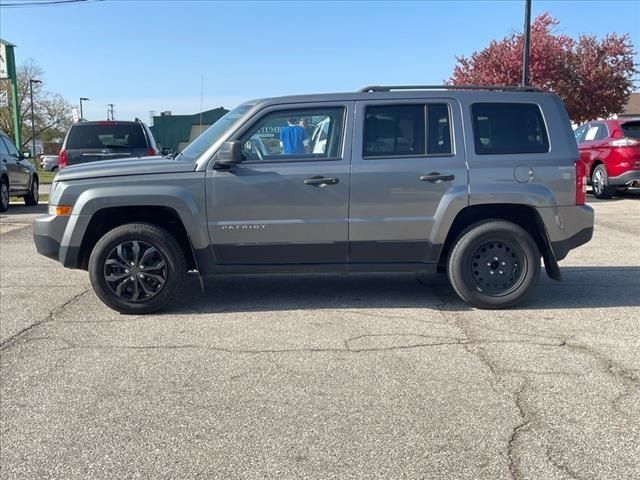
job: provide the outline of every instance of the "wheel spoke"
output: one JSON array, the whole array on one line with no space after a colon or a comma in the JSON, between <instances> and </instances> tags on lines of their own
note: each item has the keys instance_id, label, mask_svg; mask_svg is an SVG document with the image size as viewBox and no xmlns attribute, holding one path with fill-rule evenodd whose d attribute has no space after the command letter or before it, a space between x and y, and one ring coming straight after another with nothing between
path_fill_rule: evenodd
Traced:
<instances>
[{"instance_id":1,"label":"wheel spoke","mask_svg":"<svg viewBox=\"0 0 640 480\"><path fill-rule=\"evenodd\" d=\"M135 265L138 265L139 261L140 247L139 243L137 241L133 241L132 244L132 250L134 257L133 261Z\"/></svg>"},{"instance_id":2,"label":"wheel spoke","mask_svg":"<svg viewBox=\"0 0 640 480\"><path fill-rule=\"evenodd\" d=\"M161 259L155 264L150 266L146 266L145 264L145 271L153 271L158 270L166 266L165 260Z\"/></svg>"},{"instance_id":3,"label":"wheel spoke","mask_svg":"<svg viewBox=\"0 0 640 480\"><path fill-rule=\"evenodd\" d=\"M145 276L155 280L161 284L164 284L165 280L165 278L164 277L160 275L154 274L145 273Z\"/></svg>"},{"instance_id":4,"label":"wheel spoke","mask_svg":"<svg viewBox=\"0 0 640 480\"><path fill-rule=\"evenodd\" d=\"M154 295L158 289L154 289L146 283L145 279L139 279L139 282L143 289L146 295L150 297Z\"/></svg>"},{"instance_id":5,"label":"wheel spoke","mask_svg":"<svg viewBox=\"0 0 640 480\"><path fill-rule=\"evenodd\" d=\"M117 254L123 262L124 261L127 266L130 262L130 260L126 257L124 249L124 244L121 244L117 246Z\"/></svg>"},{"instance_id":6,"label":"wheel spoke","mask_svg":"<svg viewBox=\"0 0 640 480\"><path fill-rule=\"evenodd\" d=\"M129 276L130 275L129 273L115 274L112 273L104 277L109 282L116 282L125 278Z\"/></svg>"},{"instance_id":7,"label":"wheel spoke","mask_svg":"<svg viewBox=\"0 0 640 480\"><path fill-rule=\"evenodd\" d=\"M123 291L124 289L130 281L128 278L126 278L118 285L115 292L119 297L123 297Z\"/></svg>"},{"instance_id":8,"label":"wheel spoke","mask_svg":"<svg viewBox=\"0 0 640 480\"><path fill-rule=\"evenodd\" d=\"M139 293L140 295L138 284L139 280L140 279L136 278L132 281L134 290L131 300L133 301L137 301L139 297Z\"/></svg>"},{"instance_id":9,"label":"wheel spoke","mask_svg":"<svg viewBox=\"0 0 640 480\"><path fill-rule=\"evenodd\" d=\"M124 264L120 261L116 259L114 259L110 258L112 259L108 259L105 261L105 265L112 265L122 269L128 269L130 265Z\"/></svg>"},{"instance_id":10,"label":"wheel spoke","mask_svg":"<svg viewBox=\"0 0 640 480\"><path fill-rule=\"evenodd\" d=\"M140 264L145 266L146 269L146 263L152 258L154 254L158 253L158 250L154 247L150 247L144 252L140 261Z\"/></svg>"}]
</instances>

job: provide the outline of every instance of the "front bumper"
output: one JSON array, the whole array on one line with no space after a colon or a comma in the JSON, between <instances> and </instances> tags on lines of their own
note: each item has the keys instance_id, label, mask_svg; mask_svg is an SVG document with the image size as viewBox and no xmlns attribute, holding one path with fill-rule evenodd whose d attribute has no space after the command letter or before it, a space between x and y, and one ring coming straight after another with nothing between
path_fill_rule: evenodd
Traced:
<instances>
[{"instance_id":1,"label":"front bumper","mask_svg":"<svg viewBox=\"0 0 640 480\"><path fill-rule=\"evenodd\" d=\"M45 215L35 219L33 225L33 236L37 251L42 255L60 261L61 243L69 217L56 216L52 215Z\"/></svg>"},{"instance_id":2,"label":"front bumper","mask_svg":"<svg viewBox=\"0 0 640 480\"><path fill-rule=\"evenodd\" d=\"M608 181L609 185L616 186L625 186L633 184L640 185L640 170L630 170L620 175L613 177L608 177Z\"/></svg>"}]
</instances>

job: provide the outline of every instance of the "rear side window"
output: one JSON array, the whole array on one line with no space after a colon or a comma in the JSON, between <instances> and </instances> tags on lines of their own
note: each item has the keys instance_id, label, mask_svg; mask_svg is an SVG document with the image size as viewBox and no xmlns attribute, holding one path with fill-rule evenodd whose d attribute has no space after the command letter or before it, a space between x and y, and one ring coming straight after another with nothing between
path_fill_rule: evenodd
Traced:
<instances>
[{"instance_id":1,"label":"rear side window","mask_svg":"<svg viewBox=\"0 0 640 480\"><path fill-rule=\"evenodd\" d=\"M372 106L366 108L364 131L364 156L369 157L382 156L386 157L391 156L424 155L425 149L425 122L424 105L398 105L396 106Z\"/></svg>"},{"instance_id":2,"label":"rear side window","mask_svg":"<svg viewBox=\"0 0 640 480\"><path fill-rule=\"evenodd\" d=\"M636 121L634 122L627 122L622 124L621 127L623 131L625 137L636 138L640 138L640 121Z\"/></svg>"},{"instance_id":3,"label":"rear side window","mask_svg":"<svg viewBox=\"0 0 640 480\"><path fill-rule=\"evenodd\" d=\"M537 105L522 103L474 103L472 107L475 152L480 155L509 154L545 153L549 151L548 137L540 109Z\"/></svg>"},{"instance_id":4,"label":"rear side window","mask_svg":"<svg viewBox=\"0 0 640 480\"><path fill-rule=\"evenodd\" d=\"M148 147L141 126L137 124L106 124L75 125L71 129L67 142L66 149L144 149Z\"/></svg>"},{"instance_id":5,"label":"rear side window","mask_svg":"<svg viewBox=\"0 0 640 480\"><path fill-rule=\"evenodd\" d=\"M367 107L365 111L364 138L363 157L392 157L438 155L448 155L452 154L450 119L448 104L422 104L420 105L391 105Z\"/></svg>"}]
</instances>

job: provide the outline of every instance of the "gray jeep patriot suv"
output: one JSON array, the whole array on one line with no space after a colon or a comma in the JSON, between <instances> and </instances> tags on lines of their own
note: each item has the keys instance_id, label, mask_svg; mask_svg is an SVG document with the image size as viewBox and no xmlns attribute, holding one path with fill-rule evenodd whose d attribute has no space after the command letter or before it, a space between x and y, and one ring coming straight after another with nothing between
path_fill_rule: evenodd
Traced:
<instances>
[{"instance_id":1,"label":"gray jeep patriot suv","mask_svg":"<svg viewBox=\"0 0 640 480\"><path fill-rule=\"evenodd\" d=\"M66 168L57 175L51 189L49 214L34 221L34 238L38 251L70 268L87 269L96 294L107 306L124 313L148 313L164 307L176 296L187 270L197 270L200 277L224 273L321 272L446 272L459 297L479 308L507 308L523 300L533 290L541 270L541 257L549 277L560 281L558 262L572 249L591 240L595 214L585 203L585 174L565 109L559 97L530 88L413 86L409 87L369 87L353 93L280 97L246 102L228 113L174 158L154 158L105 161Z\"/></svg>"}]
</instances>

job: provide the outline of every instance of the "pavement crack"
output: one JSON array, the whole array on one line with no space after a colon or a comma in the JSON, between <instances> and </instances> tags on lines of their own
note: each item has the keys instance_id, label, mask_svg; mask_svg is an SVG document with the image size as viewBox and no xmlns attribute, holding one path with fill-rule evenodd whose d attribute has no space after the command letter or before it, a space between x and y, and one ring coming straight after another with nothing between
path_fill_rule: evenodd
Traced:
<instances>
[{"instance_id":1,"label":"pavement crack","mask_svg":"<svg viewBox=\"0 0 640 480\"><path fill-rule=\"evenodd\" d=\"M510 475L515 480L525 479L525 477L521 470L519 463L519 457L517 451L518 446L517 445L520 435L528 430L531 424L531 420L524 407L522 398L527 385L527 381L523 378L519 389L515 394L515 404L518 410L521 420L519 424L514 427L510 436L507 447L507 454L508 458Z\"/></svg>"},{"instance_id":2,"label":"pavement crack","mask_svg":"<svg viewBox=\"0 0 640 480\"><path fill-rule=\"evenodd\" d=\"M67 308L78 300L91 289L87 288L72 297L62 304L51 309L45 317L35 322L16 333L15 334L0 342L0 351L4 351L32 331L41 325L53 322L57 316Z\"/></svg>"},{"instance_id":3,"label":"pavement crack","mask_svg":"<svg viewBox=\"0 0 640 480\"><path fill-rule=\"evenodd\" d=\"M547 446L546 451L546 457L550 464L570 478L574 480L582 480L586 477L583 477L578 474L568 466L563 463L559 460L550 446Z\"/></svg>"},{"instance_id":4,"label":"pavement crack","mask_svg":"<svg viewBox=\"0 0 640 480\"><path fill-rule=\"evenodd\" d=\"M611 405L614 410L625 415L629 415L619 406L624 398L629 397L635 394L638 395L638 401L640 401L640 379L634 370L625 368L606 355L592 347L582 344L567 341L566 346L568 348L585 354L593 358L599 362L604 372L618 381L622 384L622 392L611 401Z\"/></svg>"}]
</instances>

